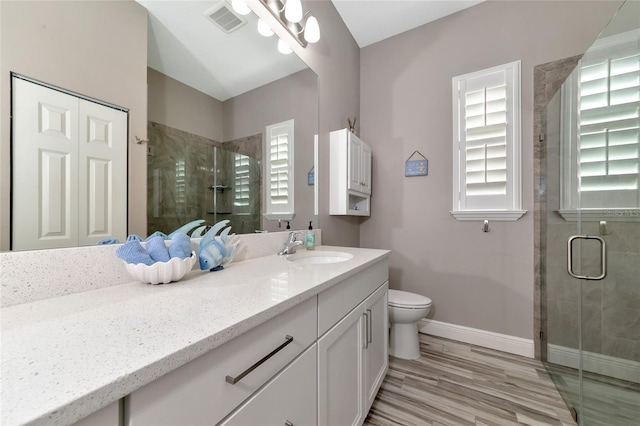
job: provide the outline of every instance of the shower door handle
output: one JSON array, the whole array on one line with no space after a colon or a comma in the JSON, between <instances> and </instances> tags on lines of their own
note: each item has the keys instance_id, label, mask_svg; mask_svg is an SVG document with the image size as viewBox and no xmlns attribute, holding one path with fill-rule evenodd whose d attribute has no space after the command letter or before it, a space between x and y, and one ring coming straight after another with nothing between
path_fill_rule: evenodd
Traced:
<instances>
[{"instance_id":1,"label":"shower door handle","mask_svg":"<svg viewBox=\"0 0 640 426\"><path fill-rule=\"evenodd\" d=\"M607 265L606 258L606 242L601 237L584 235L574 235L569 238L567 244L567 270L570 276L578 279L593 280L601 280L605 278ZM596 240L600 242L601 248L601 271L600 275L591 277L586 275L579 275L573 272L573 241L578 239L589 240Z\"/></svg>"}]
</instances>

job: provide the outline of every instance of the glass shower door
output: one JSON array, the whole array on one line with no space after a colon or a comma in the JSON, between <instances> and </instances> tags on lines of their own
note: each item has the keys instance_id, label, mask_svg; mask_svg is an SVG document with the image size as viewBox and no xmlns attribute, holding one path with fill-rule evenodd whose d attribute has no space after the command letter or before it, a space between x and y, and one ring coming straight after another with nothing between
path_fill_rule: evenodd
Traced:
<instances>
[{"instance_id":1,"label":"glass shower door","mask_svg":"<svg viewBox=\"0 0 640 426\"><path fill-rule=\"evenodd\" d=\"M579 425L640 425L640 100L640 2L627 0L594 44L585 54L545 110L547 187L545 221L546 337L543 360L568 406L573 409Z\"/></svg>"},{"instance_id":2,"label":"glass shower door","mask_svg":"<svg viewBox=\"0 0 640 426\"><path fill-rule=\"evenodd\" d=\"M580 278L580 329L581 415L579 421L581 425L619 425L640 424L640 154L640 2L627 1L579 63L578 122L576 153L578 181L578 233L598 238L593 240L583 240L578 257L583 275L590 278ZM596 275L605 268L601 277Z\"/></svg>"}]
</instances>

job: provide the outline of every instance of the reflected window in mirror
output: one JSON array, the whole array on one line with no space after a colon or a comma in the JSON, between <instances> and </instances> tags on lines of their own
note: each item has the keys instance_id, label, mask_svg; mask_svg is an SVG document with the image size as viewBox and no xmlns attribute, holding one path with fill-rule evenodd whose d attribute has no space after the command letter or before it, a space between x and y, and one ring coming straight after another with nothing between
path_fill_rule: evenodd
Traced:
<instances>
[{"instance_id":1,"label":"reflected window in mirror","mask_svg":"<svg viewBox=\"0 0 640 426\"><path fill-rule=\"evenodd\" d=\"M234 213L238 214L247 212L250 205L251 193L251 188L250 184L251 178L250 159L248 156L237 153L234 156L234 173L235 177L234 182L235 182L234 191Z\"/></svg>"},{"instance_id":2,"label":"reflected window in mirror","mask_svg":"<svg viewBox=\"0 0 640 426\"><path fill-rule=\"evenodd\" d=\"M293 178L294 138L294 119L267 126L266 131L266 139L268 156L266 163L266 191L267 197L265 218L272 220L292 220L295 215L294 210L294 182Z\"/></svg>"}]
</instances>

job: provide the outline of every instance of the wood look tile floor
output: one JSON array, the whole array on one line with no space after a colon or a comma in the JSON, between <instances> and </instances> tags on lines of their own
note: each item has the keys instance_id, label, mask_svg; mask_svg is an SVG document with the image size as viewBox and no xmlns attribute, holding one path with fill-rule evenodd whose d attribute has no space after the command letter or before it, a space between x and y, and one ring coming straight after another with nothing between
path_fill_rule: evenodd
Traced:
<instances>
[{"instance_id":1,"label":"wood look tile floor","mask_svg":"<svg viewBox=\"0 0 640 426\"><path fill-rule=\"evenodd\" d=\"M531 359L480 347L420 334L422 357L417 360L408 361L390 357L389 370L375 401L364 424L370 426L395 425L479 425L575 425L573 418L541 362Z\"/></svg>"}]
</instances>

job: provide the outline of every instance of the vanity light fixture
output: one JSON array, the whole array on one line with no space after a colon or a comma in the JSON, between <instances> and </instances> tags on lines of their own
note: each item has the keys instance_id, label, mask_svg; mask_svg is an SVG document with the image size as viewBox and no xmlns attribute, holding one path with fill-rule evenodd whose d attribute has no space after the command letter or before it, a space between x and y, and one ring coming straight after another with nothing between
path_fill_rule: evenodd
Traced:
<instances>
[{"instance_id":1,"label":"vanity light fixture","mask_svg":"<svg viewBox=\"0 0 640 426\"><path fill-rule=\"evenodd\" d=\"M319 41L320 37L320 32L318 20L312 15L307 18L306 24L304 30L304 38L307 42L311 43L315 43Z\"/></svg>"},{"instance_id":2,"label":"vanity light fixture","mask_svg":"<svg viewBox=\"0 0 640 426\"><path fill-rule=\"evenodd\" d=\"M247 5L244 0L232 0L232 6L234 11L241 15L246 15L252 12L251 11L251 10Z\"/></svg>"},{"instance_id":3,"label":"vanity light fixture","mask_svg":"<svg viewBox=\"0 0 640 426\"><path fill-rule=\"evenodd\" d=\"M258 22L257 27L258 31L262 36L269 37L273 35L274 33L267 23L265 23L262 19L258 19Z\"/></svg>"},{"instance_id":4,"label":"vanity light fixture","mask_svg":"<svg viewBox=\"0 0 640 426\"><path fill-rule=\"evenodd\" d=\"M281 39L279 39L278 42L278 50L280 53L288 55L288 54L292 53L292 49Z\"/></svg>"},{"instance_id":5,"label":"vanity light fixture","mask_svg":"<svg viewBox=\"0 0 640 426\"><path fill-rule=\"evenodd\" d=\"M294 23L298 23L303 19L303 14L301 0L286 0L285 7L284 12L285 10L285 17L289 22Z\"/></svg>"},{"instance_id":6,"label":"vanity light fixture","mask_svg":"<svg viewBox=\"0 0 640 426\"><path fill-rule=\"evenodd\" d=\"M315 43L319 41L320 37L320 30L318 20L308 12L303 12L301 0L231 0L233 8L239 14L246 14L246 11L255 8L257 4L264 6L269 12L287 31L302 47L306 47L308 43ZM274 33L273 29L263 20L259 18L257 27L260 34L266 37L271 37ZM286 54L290 53L291 49L284 41L280 40L278 44L278 50ZM250 6L246 5L248 1Z\"/></svg>"},{"instance_id":7,"label":"vanity light fixture","mask_svg":"<svg viewBox=\"0 0 640 426\"><path fill-rule=\"evenodd\" d=\"M316 18L308 12L304 14L302 7L301 0L259 0L277 20L302 47L306 47L308 43L314 43L320 40L320 30L317 18Z\"/></svg>"}]
</instances>

